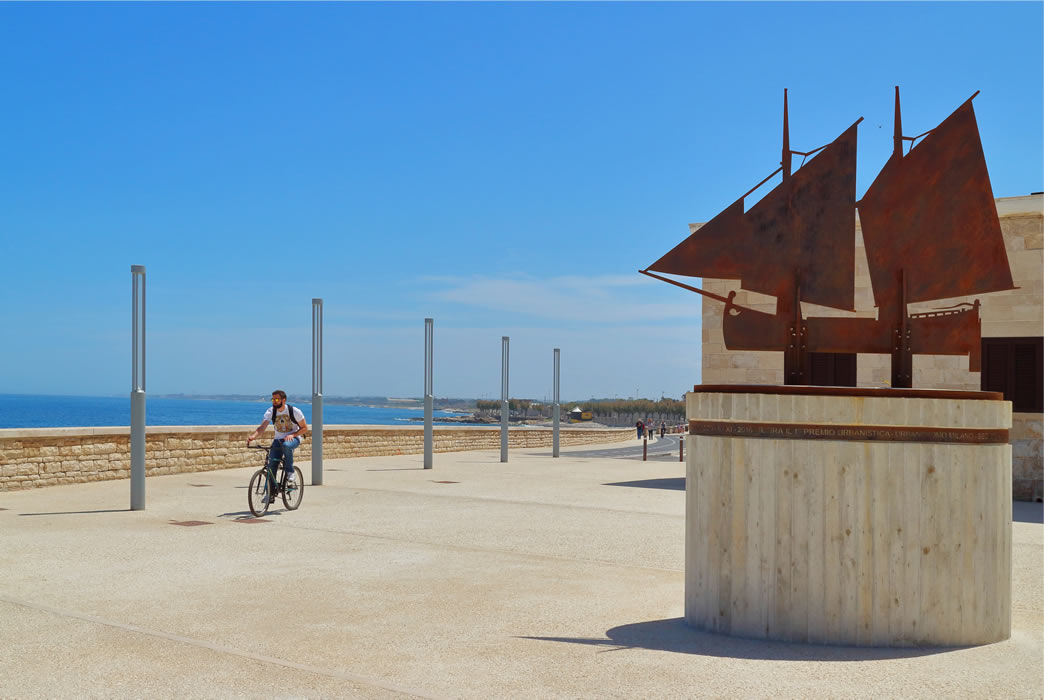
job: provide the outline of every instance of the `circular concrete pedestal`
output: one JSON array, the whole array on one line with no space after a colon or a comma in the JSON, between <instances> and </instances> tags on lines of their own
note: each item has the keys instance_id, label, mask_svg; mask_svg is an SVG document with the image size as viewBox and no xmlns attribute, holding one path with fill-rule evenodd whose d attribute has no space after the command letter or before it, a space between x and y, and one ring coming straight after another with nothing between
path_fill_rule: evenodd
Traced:
<instances>
[{"instance_id":1,"label":"circular concrete pedestal","mask_svg":"<svg viewBox=\"0 0 1044 700\"><path fill-rule=\"evenodd\" d=\"M698 386L686 397L691 436L687 444L685 620L698 629L751 638L867 646L955 646L996 642L1010 637L1011 597L1011 451L1007 434L1011 424L1011 405L993 393L768 386Z\"/></svg>"}]
</instances>

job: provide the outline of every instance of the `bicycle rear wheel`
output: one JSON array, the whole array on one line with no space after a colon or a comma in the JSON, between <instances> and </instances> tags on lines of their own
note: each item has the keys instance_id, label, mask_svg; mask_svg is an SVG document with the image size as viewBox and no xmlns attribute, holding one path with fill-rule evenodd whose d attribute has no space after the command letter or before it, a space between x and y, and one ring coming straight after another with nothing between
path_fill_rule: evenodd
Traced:
<instances>
[{"instance_id":1,"label":"bicycle rear wheel","mask_svg":"<svg viewBox=\"0 0 1044 700\"><path fill-rule=\"evenodd\" d=\"M268 479L266 478L265 469L259 469L251 478L248 489L248 503L250 511L255 517L260 517L267 511L270 499L269 492Z\"/></svg>"},{"instance_id":2,"label":"bicycle rear wheel","mask_svg":"<svg viewBox=\"0 0 1044 700\"><path fill-rule=\"evenodd\" d=\"M291 483L284 476L282 494L282 500L287 510L294 510L298 508L303 497L304 484L302 471L297 467L294 467L295 481Z\"/></svg>"}]
</instances>

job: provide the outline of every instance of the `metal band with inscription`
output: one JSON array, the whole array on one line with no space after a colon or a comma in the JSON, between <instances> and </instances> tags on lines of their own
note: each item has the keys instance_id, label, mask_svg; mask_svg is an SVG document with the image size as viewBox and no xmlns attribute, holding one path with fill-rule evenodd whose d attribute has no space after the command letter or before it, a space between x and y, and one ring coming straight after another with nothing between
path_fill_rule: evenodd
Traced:
<instances>
[{"instance_id":1,"label":"metal band with inscription","mask_svg":"<svg viewBox=\"0 0 1044 700\"><path fill-rule=\"evenodd\" d=\"M754 394L775 395L843 396L852 397L907 398L962 400L979 400L1004 401L1003 392L926 389L904 389L869 387L832 387L801 385L694 385L693 393Z\"/></svg>"},{"instance_id":2,"label":"metal band with inscription","mask_svg":"<svg viewBox=\"0 0 1044 700\"><path fill-rule=\"evenodd\" d=\"M812 424L749 422L714 420L689 420L689 431L691 435L746 438L904 442L954 443L965 444L1008 444L1010 431L1003 429L914 427L867 425Z\"/></svg>"}]
</instances>

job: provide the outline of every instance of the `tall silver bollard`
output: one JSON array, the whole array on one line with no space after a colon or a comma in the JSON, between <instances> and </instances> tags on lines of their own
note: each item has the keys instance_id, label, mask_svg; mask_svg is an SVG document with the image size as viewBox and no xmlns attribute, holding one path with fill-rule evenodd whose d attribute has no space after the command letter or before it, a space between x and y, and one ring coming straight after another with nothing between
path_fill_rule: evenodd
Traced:
<instances>
[{"instance_id":1,"label":"tall silver bollard","mask_svg":"<svg viewBox=\"0 0 1044 700\"><path fill-rule=\"evenodd\" d=\"M555 348L553 352L553 405L552 409L553 413L553 457L558 458L560 455L560 396L559 390L560 384L560 348Z\"/></svg>"},{"instance_id":2,"label":"tall silver bollard","mask_svg":"<svg viewBox=\"0 0 1044 700\"><path fill-rule=\"evenodd\" d=\"M508 462L508 429L509 407L509 337L505 336L502 339L502 375L501 398L501 454L500 461L503 463Z\"/></svg>"},{"instance_id":3,"label":"tall silver bollard","mask_svg":"<svg viewBox=\"0 0 1044 700\"><path fill-rule=\"evenodd\" d=\"M130 396L131 419L130 434L131 487L130 506L131 510L145 510L145 449L146 445L145 434L146 412L145 399L146 395L145 368L146 349L145 344L145 267L140 265L132 265L132 388Z\"/></svg>"},{"instance_id":4,"label":"tall silver bollard","mask_svg":"<svg viewBox=\"0 0 1044 700\"><path fill-rule=\"evenodd\" d=\"M424 469L431 469L433 465L433 386L432 381L433 359L433 319L425 317L425 348L424 371L424 460L423 465Z\"/></svg>"},{"instance_id":5,"label":"tall silver bollard","mask_svg":"<svg viewBox=\"0 0 1044 700\"><path fill-rule=\"evenodd\" d=\"M322 485L323 481L323 300L319 298L312 298L312 441L311 463L312 467L311 485Z\"/></svg>"}]
</instances>

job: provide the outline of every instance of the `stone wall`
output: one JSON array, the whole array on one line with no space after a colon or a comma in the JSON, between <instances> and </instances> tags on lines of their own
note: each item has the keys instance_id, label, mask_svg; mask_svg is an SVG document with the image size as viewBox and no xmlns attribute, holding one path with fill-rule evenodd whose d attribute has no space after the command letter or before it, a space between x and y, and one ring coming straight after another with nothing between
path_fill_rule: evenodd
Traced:
<instances>
[{"instance_id":1,"label":"stone wall","mask_svg":"<svg viewBox=\"0 0 1044 700\"><path fill-rule=\"evenodd\" d=\"M1013 413L1011 434L1012 458L1013 493L1015 500L1041 502L1044 498L1044 440L1041 435L1044 431L1044 414Z\"/></svg>"},{"instance_id":2,"label":"stone wall","mask_svg":"<svg viewBox=\"0 0 1044 700\"><path fill-rule=\"evenodd\" d=\"M981 337L1044 337L1044 197L1038 194L1022 197L1000 198L995 201L1016 290L909 305L910 313L917 313L980 299ZM730 351L725 348L722 327L723 303L702 299L702 382L706 384L783 384L783 352ZM1014 494L1019 500L1036 500L1043 497L1044 447L1040 428L1044 414L1016 413L1012 429ZM980 372L969 372L967 356L915 355L913 359L913 387L962 390L980 390ZM803 316L836 316L877 318L861 228L857 217L856 225L855 314L803 302ZM726 298L730 291L737 290L736 303L760 311L775 313L775 298L739 289L739 281L704 278L702 288ZM857 387L886 387L890 380L890 356L860 353L857 358ZM690 230L697 230L701 224L690 224Z\"/></svg>"},{"instance_id":3,"label":"stone wall","mask_svg":"<svg viewBox=\"0 0 1044 700\"><path fill-rule=\"evenodd\" d=\"M0 429L0 491L112 479L129 478L129 428L103 428ZM256 466L261 462L260 453L246 449L245 438L255 426L202 426L198 427L147 427L146 432L146 470L148 476ZM324 426L323 459L382 456L423 453L423 426L406 427L343 426ZM435 453L500 448L500 427L436 427L433 432ZM567 446L623 441L633 437L634 429L570 429L560 428L560 445ZM509 428L509 448L551 447L553 436L551 428ZM309 439L294 453L298 465L309 465L311 454ZM267 444L272 435L270 430L261 444Z\"/></svg>"}]
</instances>

